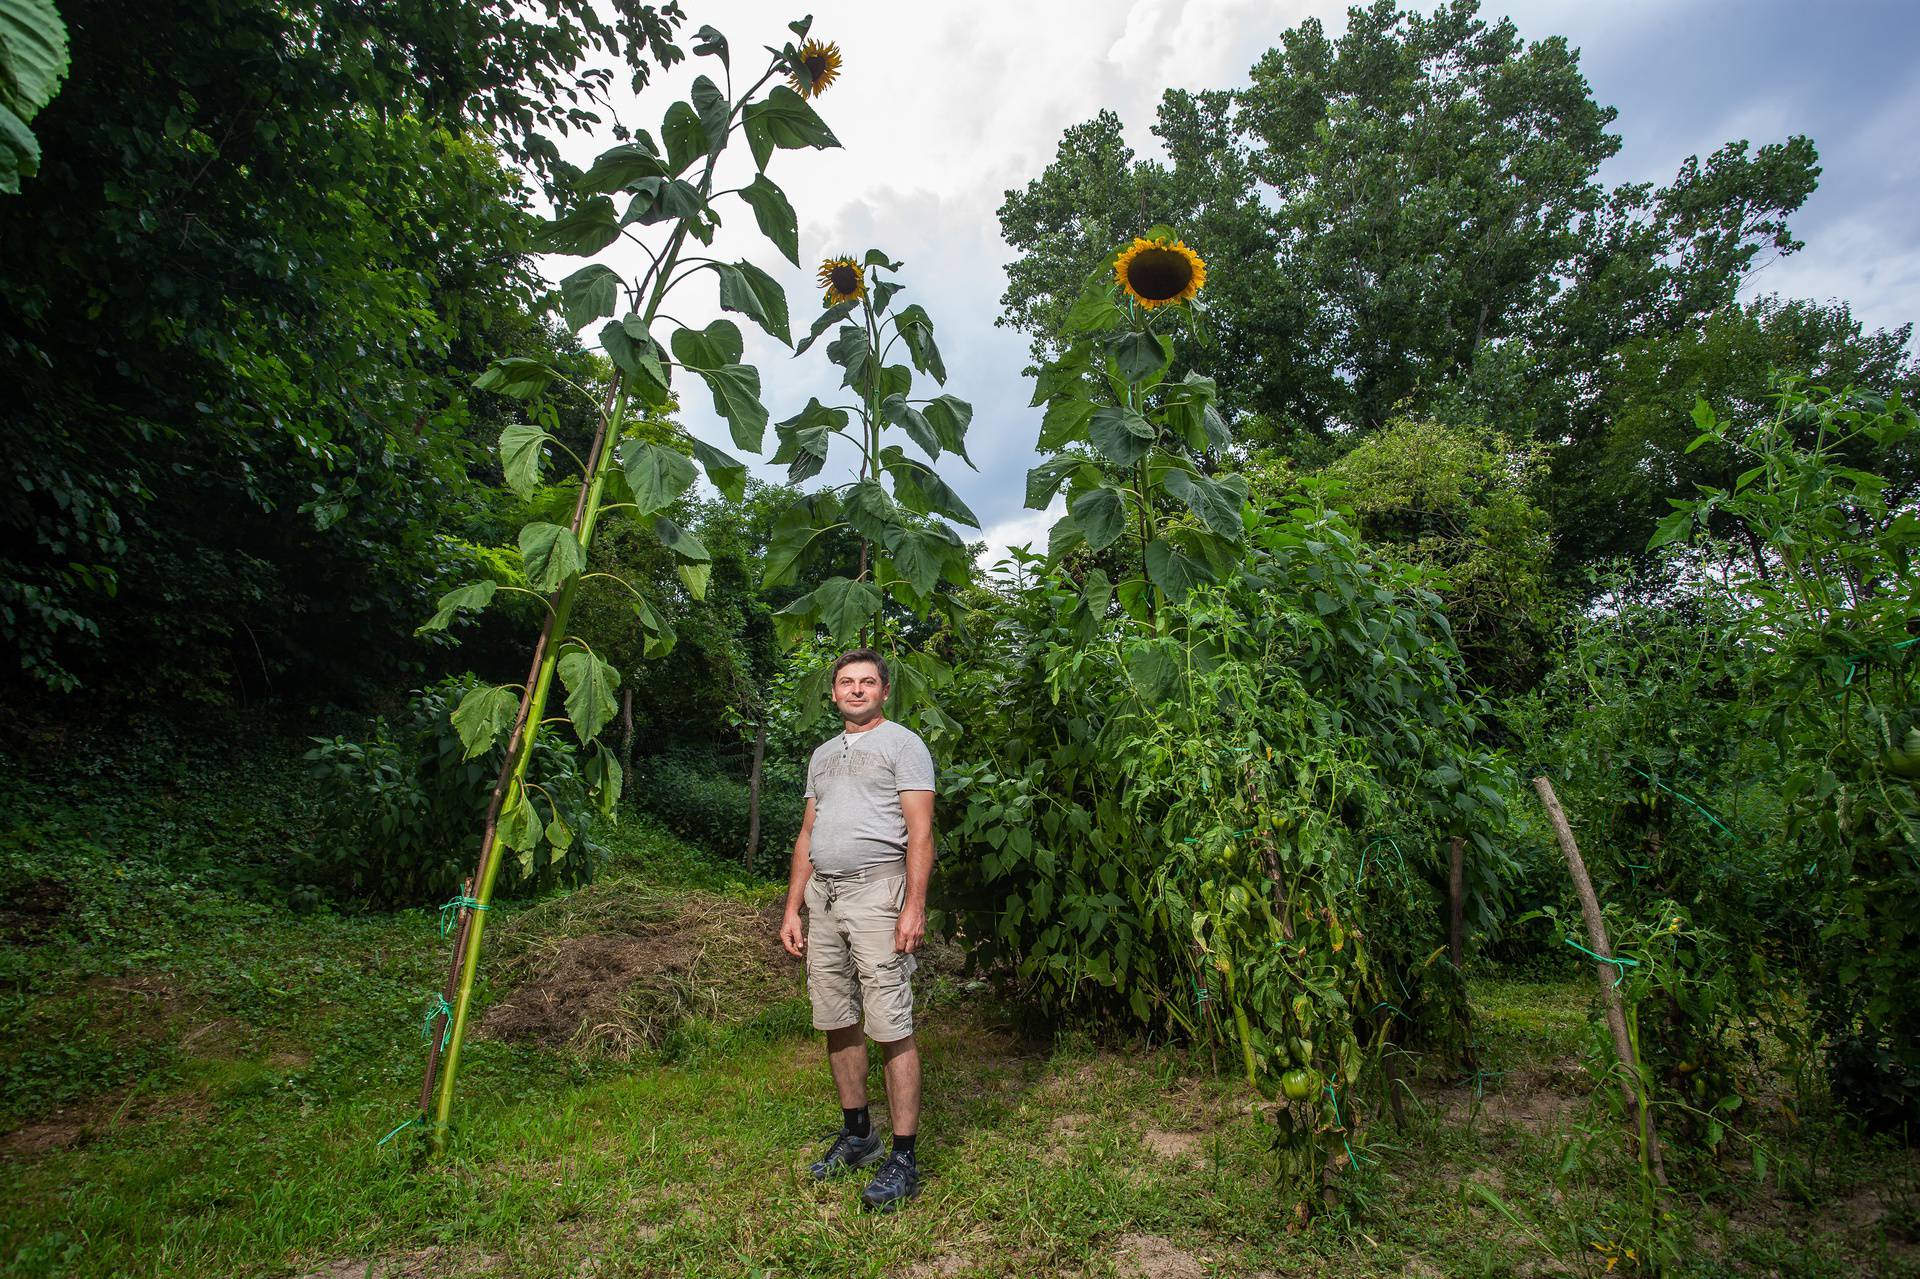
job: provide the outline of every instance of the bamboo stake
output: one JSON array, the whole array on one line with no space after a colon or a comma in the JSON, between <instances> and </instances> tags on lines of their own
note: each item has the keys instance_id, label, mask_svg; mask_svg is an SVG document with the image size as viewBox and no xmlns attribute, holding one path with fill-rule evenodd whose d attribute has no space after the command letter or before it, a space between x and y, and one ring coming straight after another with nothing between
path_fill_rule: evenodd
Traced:
<instances>
[{"instance_id":1,"label":"bamboo stake","mask_svg":"<svg viewBox=\"0 0 1920 1279\"><path fill-rule=\"evenodd\" d=\"M1615 1052L1624 1070L1621 1086L1629 1114L1634 1117L1643 1157L1661 1187L1668 1185L1652 1115L1641 1091L1641 1078L1626 1025L1624 1010L1615 983L1620 973L1611 963L1595 962ZM1547 777L1536 777L1533 784L1549 817L1566 860L1581 906L1593 953L1611 960L1612 956L1600 906L1566 816Z\"/></svg>"}]
</instances>

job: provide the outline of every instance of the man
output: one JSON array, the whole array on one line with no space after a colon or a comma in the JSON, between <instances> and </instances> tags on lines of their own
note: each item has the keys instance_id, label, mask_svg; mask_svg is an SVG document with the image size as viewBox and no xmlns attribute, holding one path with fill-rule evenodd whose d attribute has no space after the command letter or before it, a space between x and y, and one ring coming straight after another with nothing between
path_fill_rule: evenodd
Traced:
<instances>
[{"instance_id":1,"label":"man","mask_svg":"<svg viewBox=\"0 0 1920 1279\"><path fill-rule=\"evenodd\" d=\"M804 956L815 1027L825 1032L830 1068L843 1110L843 1128L811 1172L821 1180L881 1161L881 1140L867 1110L867 1037L882 1045L893 1148L862 1195L865 1206L888 1211L919 1194L916 1143L922 1073L913 1034L911 977L925 929L927 889L933 858L934 769L928 749L915 733L884 718L890 678L884 658L870 649L857 649L835 660L829 690L845 729L814 752L809 767L804 818L794 848L781 942L791 955ZM804 936L799 911L804 901L811 922Z\"/></svg>"}]
</instances>

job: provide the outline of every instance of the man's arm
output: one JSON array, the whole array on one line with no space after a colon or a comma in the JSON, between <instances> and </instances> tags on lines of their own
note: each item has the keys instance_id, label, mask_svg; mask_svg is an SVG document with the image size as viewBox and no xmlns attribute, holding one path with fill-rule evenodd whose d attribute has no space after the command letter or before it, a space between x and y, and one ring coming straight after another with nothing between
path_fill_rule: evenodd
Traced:
<instances>
[{"instance_id":1,"label":"man's arm","mask_svg":"<svg viewBox=\"0 0 1920 1279\"><path fill-rule=\"evenodd\" d=\"M805 941L799 913L807 884L813 872L810 856L810 837L816 809L815 800L810 796L806 801L803 819L794 846L790 868L789 887L785 913L780 933L780 939L784 948L795 957L803 956Z\"/></svg>"},{"instance_id":2,"label":"man's arm","mask_svg":"<svg viewBox=\"0 0 1920 1279\"><path fill-rule=\"evenodd\" d=\"M896 925L895 952L911 953L919 948L925 934L927 894L934 857L933 828L934 794L933 790L902 790L898 795L907 830L907 867L905 899Z\"/></svg>"}]
</instances>

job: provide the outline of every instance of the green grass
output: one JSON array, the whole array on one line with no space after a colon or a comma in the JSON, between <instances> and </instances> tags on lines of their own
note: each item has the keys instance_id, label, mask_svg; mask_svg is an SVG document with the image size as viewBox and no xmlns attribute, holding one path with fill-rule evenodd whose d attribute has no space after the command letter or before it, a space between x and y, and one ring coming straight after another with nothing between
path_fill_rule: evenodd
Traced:
<instances>
[{"instance_id":1,"label":"green grass","mask_svg":"<svg viewBox=\"0 0 1920 1279\"><path fill-rule=\"evenodd\" d=\"M759 915L781 892L641 822L615 835L616 862L595 886L538 904L503 905L492 922L483 998L493 1004L580 938L686 925L711 960L620 1005L635 1027L623 1055L478 1038L468 1044L452 1149L433 1159L407 1131L385 1147L376 1140L411 1113L421 1066L420 1016L443 971L445 949L429 913L295 916L182 852L201 828L87 853L83 820L46 809L34 821L63 823L67 862L34 852L68 887L67 924L0 948L0 1272L12 1275L715 1275L1475 1275L1595 1273L1645 1231L1631 1167L1577 1067L1598 1005L1580 981L1476 980L1471 991L1484 1075L1476 1082L1433 1066L1411 1088L1404 1131L1377 1116L1340 1209L1297 1229L1266 1162L1264 1123L1239 1087L1178 1046L1023 1039L994 998L936 964L924 1012L926 1193L908 1212L878 1220L857 1210L858 1181L816 1186L804 1171L839 1120L796 970L753 958ZM1810 1121L1778 1138L1774 1177L1733 1169L1712 1196L1673 1201L1680 1274L1917 1274L1908 1244L1920 1197L1912 1159ZM16 873L29 856L17 827L7 854ZM138 892L113 871L137 866Z\"/></svg>"}]
</instances>

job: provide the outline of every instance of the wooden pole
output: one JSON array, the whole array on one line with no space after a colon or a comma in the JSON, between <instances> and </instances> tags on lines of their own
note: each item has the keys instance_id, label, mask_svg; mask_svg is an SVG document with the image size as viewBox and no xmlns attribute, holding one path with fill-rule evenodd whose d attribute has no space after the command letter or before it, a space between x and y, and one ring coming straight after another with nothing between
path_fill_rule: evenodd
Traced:
<instances>
[{"instance_id":1,"label":"wooden pole","mask_svg":"<svg viewBox=\"0 0 1920 1279\"><path fill-rule=\"evenodd\" d=\"M761 818L761 794L764 757L768 733L764 713L758 726L752 753L749 783L749 824L745 854L745 872L751 876L760 836Z\"/></svg>"},{"instance_id":2,"label":"wooden pole","mask_svg":"<svg viewBox=\"0 0 1920 1279\"><path fill-rule=\"evenodd\" d=\"M1651 1112L1641 1092L1641 1079L1627 1028L1624 1010L1616 987L1619 971L1612 963L1596 961L1596 971L1616 1053L1625 1073L1621 1084L1629 1115L1633 1116L1647 1162L1659 1186L1668 1185ZM1610 960L1612 956L1601 909L1567 818L1547 777L1536 777L1533 783L1557 836L1578 895L1593 953Z\"/></svg>"},{"instance_id":3,"label":"wooden pole","mask_svg":"<svg viewBox=\"0 0 1920 1279\"><path fill-rule=\"evenodd\" d=\"M1469 1071L1477 1072L1478 1068L1470 1011L1465 1000L1466 979L1464 969L1464 837L1452 836L1449 847L1449 957L1461 984L1463 1023L1466 1040L1464 1063Z\"/></svg>"}]
</instances>

